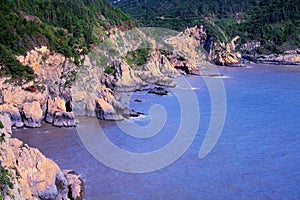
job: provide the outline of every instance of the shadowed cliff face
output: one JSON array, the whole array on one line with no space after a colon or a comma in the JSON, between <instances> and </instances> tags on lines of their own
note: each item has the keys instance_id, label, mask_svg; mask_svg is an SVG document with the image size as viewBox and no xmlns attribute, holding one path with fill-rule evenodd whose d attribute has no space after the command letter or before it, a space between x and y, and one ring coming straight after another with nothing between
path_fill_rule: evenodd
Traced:
<instances>
[{"instance_id":1,"label":"shadowed cliff face","mask_svg":"<svg viewBox=\"0 0 300 200\"><path fill-rule=\"evenodd\" d=\"M0 129L1 134L4 133L4 140L0 145L0 155L1 165L8 169L11 176L11 181L15 187L7 192L7 199L16 199L20 200L25 199L31 200L36 199L68 199L69 187L75 188L70 193L76 198L81 198L82 192L82 183L79 179L79 176L73 173L72 177L69 171L62 172L58 166L51 160L47 158L37 149L29 147L28 145L17 139L11 137L11 127L12 125L8 116L0 115L0 119L4 126L4 128Z\"/></svg>"}]
</instances>

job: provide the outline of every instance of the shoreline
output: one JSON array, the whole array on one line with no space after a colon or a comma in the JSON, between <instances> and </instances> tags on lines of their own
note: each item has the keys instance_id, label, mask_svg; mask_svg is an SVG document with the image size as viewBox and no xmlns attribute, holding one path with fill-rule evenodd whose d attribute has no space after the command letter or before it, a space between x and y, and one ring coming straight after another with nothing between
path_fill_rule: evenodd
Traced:
<instances>
[{"instance_id":1,"label":"shoreline","mask_svg":"<svg viewBox=\"0 0 300 200\"><path fill-rule=\"evenodd\" d=\"M23 136L37 145L41 145L41 151L51 150L45 154L64 168L72 168L83 175L87 193L84 199L120 199L120 197L141 199L146 194L151 198L164 199L168 197L174 199L192 199L199 196L215 199L217 194L227 198L234 197L237 193L236 189L230 189L232 187L246 192L242 193L257 198L265 196L276 198L286 197L288 190L295 189L297 178L289 179L286 173L286 168L290 169L288 175L295 175L293 165L284 164L291 162L298 154L293 154L296 143L294 134L284 135L280 132L289 131L292 126L283 126L277 133L274 120L266 121L271 125L265 126L260 122L252 125L260 127L260 131L251 130L249 123L257 121L256 115L248 115L241 109L230 110L232 114L228 116L227 125L233 126L234 131L227 128L211 155L204 160L198 160L197 153L203 137L200 133L191 149L181 158L169 167L156 172L145 174L128 174L111 169L100 163L89 154L80 141L75 128L62 128L54 127L49 124L42 126L48 134L38 129L27 129ZM273 80L280 77L269 74L264 74L273 71L269 65L264 65L265 69L258 73L260 67L255 64L258 71L242 68L235 70L225 67L228 75L234 74L238 71L244 72L246 80L255 81L257 87L261 87L261 82L268 84L263 88L280 99L275 98L267 104L262 101L256 102L261 98L247 98L247 94L253 96L253 92L263 95L266 91L256 89L248 92L242 89L248 86L250 82L240 83L227 81L235 87L228 95L230 99L249 100L245 101L231 101L232 105L228 108L238 108L248 106L253 112L259 110L263 120L268 120L268 116L271 112L269 108L273 108L283 100L289 100L288 96L294 91L281 98L268 87L274 83L279 83L274 89L281 89L280 81ZM120 138L112 141L122 145L126 144L136 146L130 137L125 137L120 134ZM108 130L113 131L114 122L100 120ZM282 139L290 141L286 149L278 148L274 144L281 144ZM265 190L261 191L261 185L253 184L253 181L263 183ZM209 118L207 111L201 110L204 118ZM115 138L115 132L106 132L111 138ZM167 102L167 98L151 95L153 99L157 97ZM259 81L247 73L252 71L252 75L258 75ZM149 147L145 140L142 149ZM289 193L289 197L294 197L297 192ZM290 125L298 120L292 117ZM288 183L278 189L279 183ZM284 112L284 108L276 107L280 112ZM243 80L240 76L231 80ZM295 110L288 113L297 116ZM258 167L256 161L261 158L265 158L260 161ZM212 184L200 184L200 180ZM174 193L174 188L181 193ZM32 130L39 133L30 134ZM266 137L260 133L264 133L270 137ZM241 130L245 134L238 134ZM265 109L259 106L268 106ZM268 80L275 81L270 84ZM236 95L238 90L241 95ZM295 102L290 98L290 103ZM281 69L285 71L285 65ZM280 117L274 113L274 117ZM230 185L229 189L224 186ZM296 131L298 126L292 130ZM275 168L273 163L277 163ZM269 77L266 81L265 76Z\"/></svg>"}]
</instances>

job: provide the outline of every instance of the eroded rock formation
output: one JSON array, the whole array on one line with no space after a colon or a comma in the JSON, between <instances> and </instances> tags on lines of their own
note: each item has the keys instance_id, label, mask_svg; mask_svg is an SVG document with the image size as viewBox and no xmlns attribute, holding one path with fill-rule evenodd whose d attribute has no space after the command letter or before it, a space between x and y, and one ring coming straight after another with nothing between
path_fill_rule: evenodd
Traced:
<instances>
[{"instance_id":1,"label":"eroded rock formation","mask_svg":"<svg viewBox=\"0 0 300 200\"><path fill-rule=\"evenodd\" d=\"M0 115L0 120L3 124L4 128L0 129L1 134L4 133L4 140L0 145L0 155L1 165L8 169L10 174L12 175L11 180L14 186L12 190L8 191L6 199L31 200L42 199L57 200L78 199L82 199L82 194L83 184L78 175L70 177L68 171L64 172L51 160L45 157L38 149L29 147L28 145L15 138L11 138L11 128L12 124L9 117L5 115ZM72 198L67 197L70 192L72 194Z\"/></svg>"}]
</instances>

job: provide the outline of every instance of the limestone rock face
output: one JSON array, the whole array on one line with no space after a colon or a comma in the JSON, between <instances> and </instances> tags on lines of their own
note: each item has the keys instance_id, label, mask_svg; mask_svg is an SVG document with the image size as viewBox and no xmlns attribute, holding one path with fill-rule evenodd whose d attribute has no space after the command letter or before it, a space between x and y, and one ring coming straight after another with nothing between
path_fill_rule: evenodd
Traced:
<instances>
[{"instance_id":1,"label":"limestone rock face","mask_svg":"<svg viewBox=\"0 0 300 200\"><path fill-rule=\"evenodd\" d=\"M171 58L171 63L173 67L177 66L181 66L185 65L188 66L189 70L197 70L197 63L198 63L204 60L208 60L206 54L202 52L199 52L195 49L198 44L194 44L198 41L194 38L190 37L185 34L181 33L176 36L172 37L166 39L166 42L174 47L175 51L174 52L173 58ZM181 58L183 58L185 62L183 62Z\"/></svg>"},{"instance_id":2,"label":"limestone rock face","mask_svg":"<svg viewBox=\"0 0 300 200\"><path fill-rule=\"evenodd\" d=\"M115 92L108 88L103 84L101 84L101 79L103 76L103 71L97 67L94 67L89 65L89 66L82 67L81 71L79 72L75 83L72 89L72 96L74 104L74 111L75 115L84 115L94 117L98 117L102 119L115 120L119 120L123 119L122 113L125 109L120 102L120 97Z\"/></svg>"},{"instance_id":3,"label":"limestone rock face","mask_svg":"<svg viewBox=\"0 0 300 200\"><path fill-rule=\"evenodd\" d=\"M5 141L0 144L0 158L2 166L10 170L8 171L12 176L11 180L15 186L10 193L14 195L14 199L27 200L47 199L52 200L67 200L69 191L68 185L74 185L74 193L72 190L71 193L78 194L78 181L82 185L81 181L79 180L79 176L74 177L68 182L65 175L53 161L45 157L38 149L29 147L28 145L17 139L11 137L11 123L9 117L5 115L0 115L0 119L6 128L0 129L0 132L5 134ZM11 197L7 195L7 199L11 200Z\"/></svg>"},{"instance_id":4,"label":"limestone rock face","mask_svg":"<svg viewBox=\"0 0 300 200\"><path fill-rule=\"evenodd\" d=\"M61 127L63 126L67 127L76 126L76 122L74 113L71 111L67 112L65 100L59 97L55 97L54 100L50 99L48 101L48 111L45 120L46 122L51 123L55 126ZM72 110L71 108L71 104L70 106L70 110Z\"/></svg>"},{"instance_id":5,"label":"limestone rock face","mask_svg":"<svg viewBox=\"0 0 300 200\"><path fill-rule=\"evenodd\" d=\"M116 60L113 62L113 66L114 66L116 71L114 77L115 90L118 91L134 91L138 89L142 86L142 80L138 77L137 77L135 73L124 60Z\"/></svg>"},{"instance_id":6,"label":"limestone rock face","mask_svg":"<svg viewBox=\"0 0 300 200\"><path fill-rule=\"evenodd\" d=\"M24 124L28 127L40 127L43 119L43 112L40 106L40 103L36 101L35 101L31 103L28 102L24 103L23 108L23 116Z\"/></svg>"},{"instance_id":7,"label":"limestone rock face","mask_svg":"<svg viewBox=\"0 0 300 200\"><path fill-rule=\"evenodd\" d=\"M154 48L150 50L150 57L146 65L142 67L142 70L137 71L138 76L144 81L148 83L166 86L169 87L176 87L176 83L170 78L174 78L178 76L179 76L179 74L176 70L170 63L167 58L163 55L161 55L160 51Z\"/></svg>"},{"instance_id":8,"label":"limestone rock face","mask_svg":"<svg viewBox=\"0 0 300 200\"><path fill-rule=\"evenodd\" d=\"M41 122L46 116L46 121L58 126L73 126L76 124L72 110L61 109L59 108L55 109L52 107L48 109L48 99L54 100L57 97L62 97L63 103L58 102L62 105L68 102L71 108L70 84L71 80L75 78L77 67L71 60L66 58L61 54L49 51L47 47L43 46L40 48L36 48L30 51L24 56L16 56L21 64L30 66L34 71L37 78L33 81L20 86L16 86L4 83L4 79L0 79L1 99L0 111L9 114L14 126L21 127L25 124L28 127L41 127Z\"/></svg>"}]
</instances>

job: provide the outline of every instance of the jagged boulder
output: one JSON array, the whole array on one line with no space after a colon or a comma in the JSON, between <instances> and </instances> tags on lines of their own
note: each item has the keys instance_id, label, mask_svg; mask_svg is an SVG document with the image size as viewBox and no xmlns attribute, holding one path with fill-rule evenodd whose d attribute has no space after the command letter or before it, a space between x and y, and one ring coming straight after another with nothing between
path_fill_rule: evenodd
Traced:
<instances>
[{"instance_id":1,"label":"jagged boulder","mask_svg":"<svg viewBox=\"0 0 300 200\"><path fill-rule=\"evenodd\" d=\"M31 103L28 102L24 103L23 107L23 111L22 114L24 123L27 127L31 127L33 128L42 126L41 125L41 123L44 117L43 116L43 110L42 110L39 102L35 101Z\"/></svg>"},{"instance_id":2,"label":"jagged boulder","mask_svg":"<svg viewBox=\"0 0 300 200\"><path fill-rule=\"evenodd\" d=\"M53 119L53 124L54 126L63 127L63 126L65 127L69 127L76 126L77 122L75 119L75 116L73 112L62 112L56 111L58 112L55 112Z\"/></svg>"}]
</instances>

